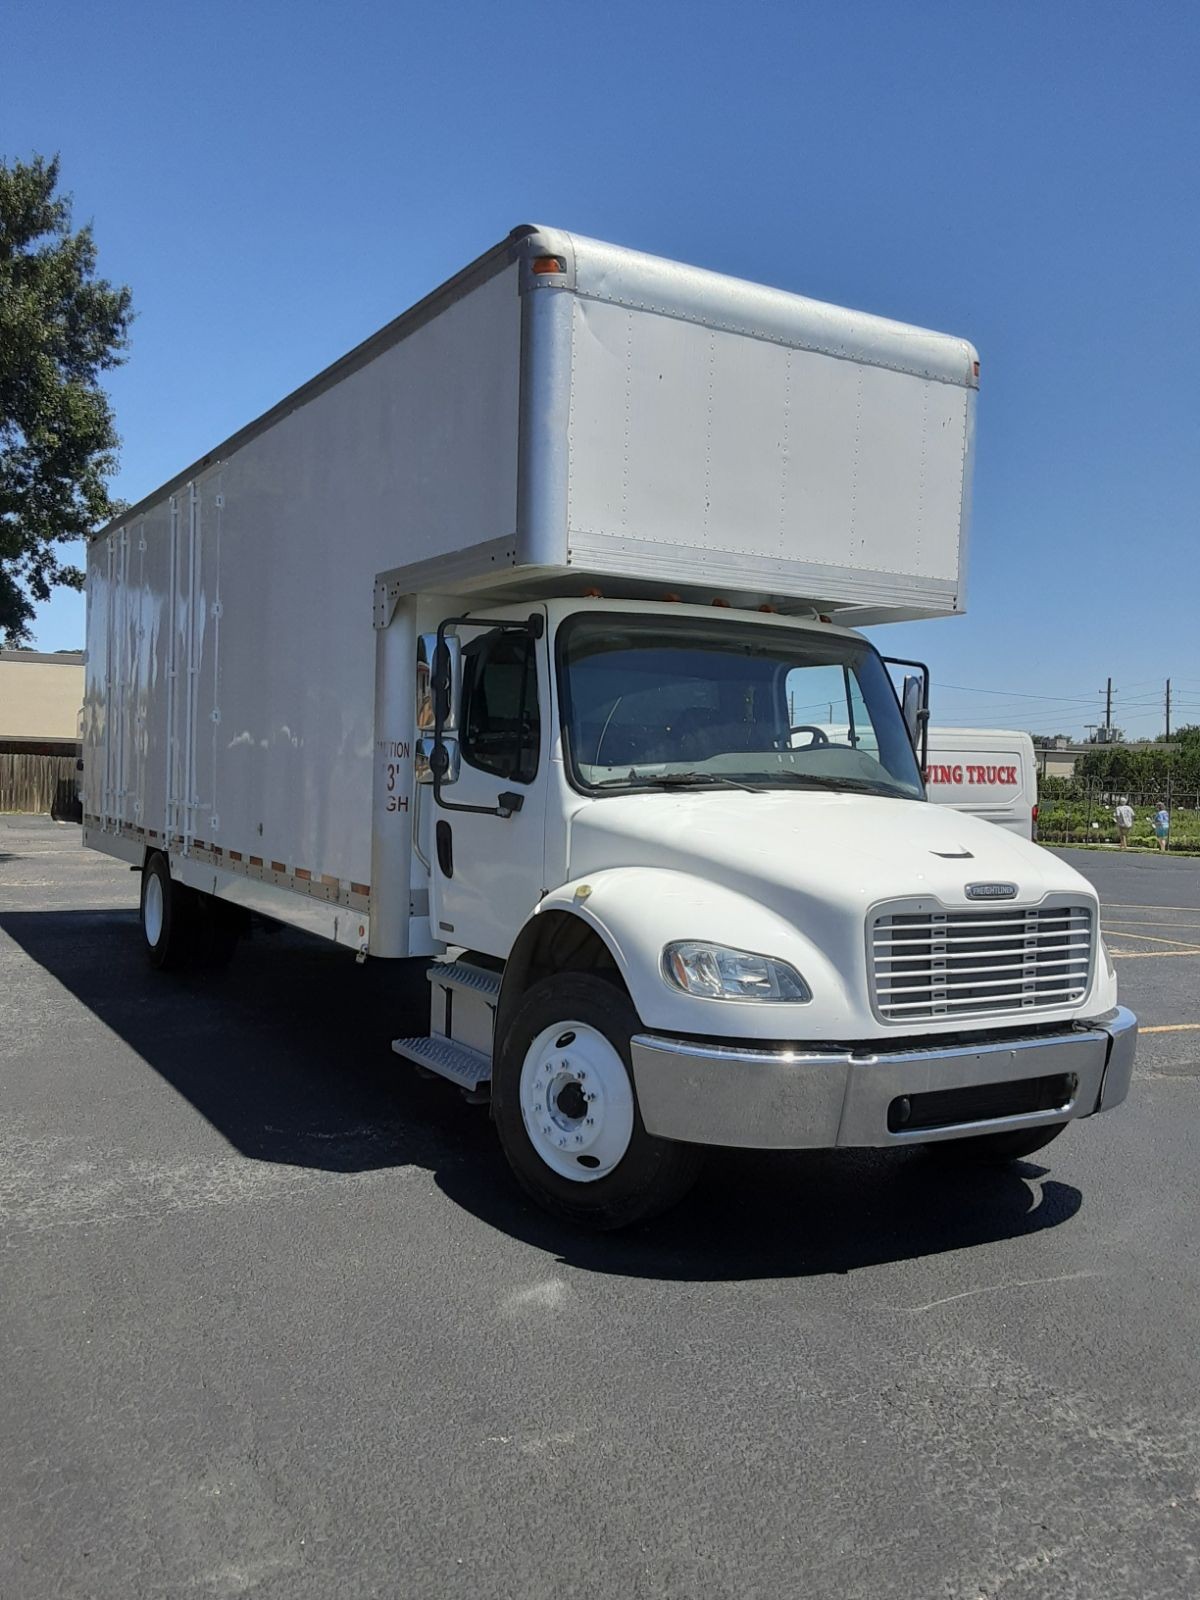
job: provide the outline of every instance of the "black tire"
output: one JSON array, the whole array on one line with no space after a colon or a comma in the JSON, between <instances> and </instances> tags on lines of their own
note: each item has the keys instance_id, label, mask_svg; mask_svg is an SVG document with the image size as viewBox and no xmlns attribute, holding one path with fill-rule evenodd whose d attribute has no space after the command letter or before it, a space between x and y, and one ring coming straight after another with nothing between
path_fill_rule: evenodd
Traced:
<instances>
[{"instance_id":1,"label":"black tire","mask_svg":"<svg viewBox=\"0 0 1200 1600\"><path fill-rule=\"evenodd\" d=\"M548 1028L580 1022L604 1036L620 1056L632 1087L630 1039L642 1026L624 988L587 973L566 973L545 978L532 986L519 1003L496 1053L492 1084L493 1115L505 1154L521 1186L542 1208L596 1232L619 1229L661 1213L677 1203L694 1183L704 1161L702 1148L661 1139L647 1133L633 1092L633 1129L626 1151L612 1171L599 1179L574 1181L554 1171L538 1152L525 1125L520 1098L522 1068L531 1045Z\"/></svg>"},{"instance_id":2,"label":"black tire","mask_svg":"<svg viewBox=\"0 0 1200 1600\"><path fill-rule=\"evenodd\" d=\"M158 970L178 969L193 957L196 913L195 896L191 889L171 878L166 858L156 851L147 858L142 874L140 906L140 920L144 944L150 964Z\"/></svg>"},{"instance_id":3,"label":"black tire","mask_svg":"<svg viewBox=\"0 0 1200 1600\"><path fill-rule=\"evenodd\" d=\"M930 1154L941 1160L961 1164L996 1165L1022 1159L1047 1146L1065 1130L1067 1123L1059 1123L1026 1130L1022 1129L932 1143L927 1148Z\"/></svg>"}]
</instances>

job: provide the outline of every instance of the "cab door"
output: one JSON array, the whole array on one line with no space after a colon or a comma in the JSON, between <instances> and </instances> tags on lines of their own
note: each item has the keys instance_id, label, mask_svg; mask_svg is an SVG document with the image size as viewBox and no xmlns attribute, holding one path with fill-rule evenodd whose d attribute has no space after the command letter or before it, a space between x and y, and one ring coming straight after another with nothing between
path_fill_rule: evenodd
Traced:
<instances>
[{"instance_id":1,"label":"cab door","mask_svg":"<svg viewBox=\"0 0 1200 1600\"><path fill-rule=\"evenodd\" d=\"M531 613L542 622L536 630L529 628L530 607L489 609L491 624L460 623L455 628L461 647L456 777L440 783L433 797L432 921L435 938L503 959L543 893L547 753L550 745L547 710L551 702L544 607Z\"/></svg>"}]
</instances>

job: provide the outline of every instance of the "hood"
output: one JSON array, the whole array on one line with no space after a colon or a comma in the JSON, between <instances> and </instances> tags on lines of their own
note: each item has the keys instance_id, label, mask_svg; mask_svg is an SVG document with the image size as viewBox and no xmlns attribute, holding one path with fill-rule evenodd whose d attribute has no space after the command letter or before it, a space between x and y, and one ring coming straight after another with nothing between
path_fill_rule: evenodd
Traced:
<instances>
[{"instance_id":1,"label":"hood","mask_svg":"<svg viewBox=\"0 0 1200 1600\"><path fill-rule=\"evenodd\" d=\"M1068 893L1094 905L1096 893L1081 875L1048 851L990 823L927 802L832 792L705 789L685 792L617 795L585 803L571 821L569 879L610 866L641 865L690 872L749 894L794 921L799 900L862 910L887 899L931 896L949 908L974 904L965 894L968 883L1015 883L1018 892L1005 906L1037 905L1047 893Z\"/></svg>"}]
</instances>

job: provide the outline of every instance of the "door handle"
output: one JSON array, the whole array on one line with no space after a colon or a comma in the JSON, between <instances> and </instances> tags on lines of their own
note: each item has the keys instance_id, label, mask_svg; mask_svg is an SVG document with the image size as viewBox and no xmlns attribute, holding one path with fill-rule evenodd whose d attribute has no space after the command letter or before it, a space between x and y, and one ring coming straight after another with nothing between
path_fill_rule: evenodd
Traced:
<instances>
[{"instance_id":1,"label":"door handle","mask_svg":"<svg viewBox=\"0 0 1200 1600\"><path fill-rule=\"evenodd\" d=\"M435 830L436 850L439 868L446 879L453 878L453 844L451 824L444 820L439 820Z\"/></svg>"},{"instance_id":2,"label":"door handle","mask_svg":"<svg viewBox=\"0 0 1200 1600\"><path fill-rule=\"evenodd\" d=\"M501 792L498 797L497 810L500 817L509 817L518 812L523 808L524 795L511 791Z\"/></svg>"}]
</instances>

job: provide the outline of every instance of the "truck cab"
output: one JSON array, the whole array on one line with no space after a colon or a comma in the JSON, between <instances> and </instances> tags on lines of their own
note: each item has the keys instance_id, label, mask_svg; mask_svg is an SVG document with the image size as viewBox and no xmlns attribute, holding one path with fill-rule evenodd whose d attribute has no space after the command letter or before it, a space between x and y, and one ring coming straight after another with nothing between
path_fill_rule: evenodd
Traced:
<instances>
[{"instance_id":1,"label":"truck cab","mask_svg":"<svg viewBox=\"0 0 1200 1600\"><path fill-rule=\"evenodd\" d=\"M1093 890L1071 867L1013 835L928 802L918 752L884 660L863 635L821 619L718 606L595 597L494 607L441 622L417 648L430 665L414 715L430 729L418 754L415 875L429 893L434 1026L428 1037L396 1040L396 1051L478 1093L488 1085L498 1129L516 1174L541 1203L599 1226L621 1225L677 1198L705 1144L776 1148L929 1145L994 1159L1032 1153L1072 1120L1120 1103L1133 1063L1134 1019L1119 1008Z\"/></svg>"}]
</instances>

